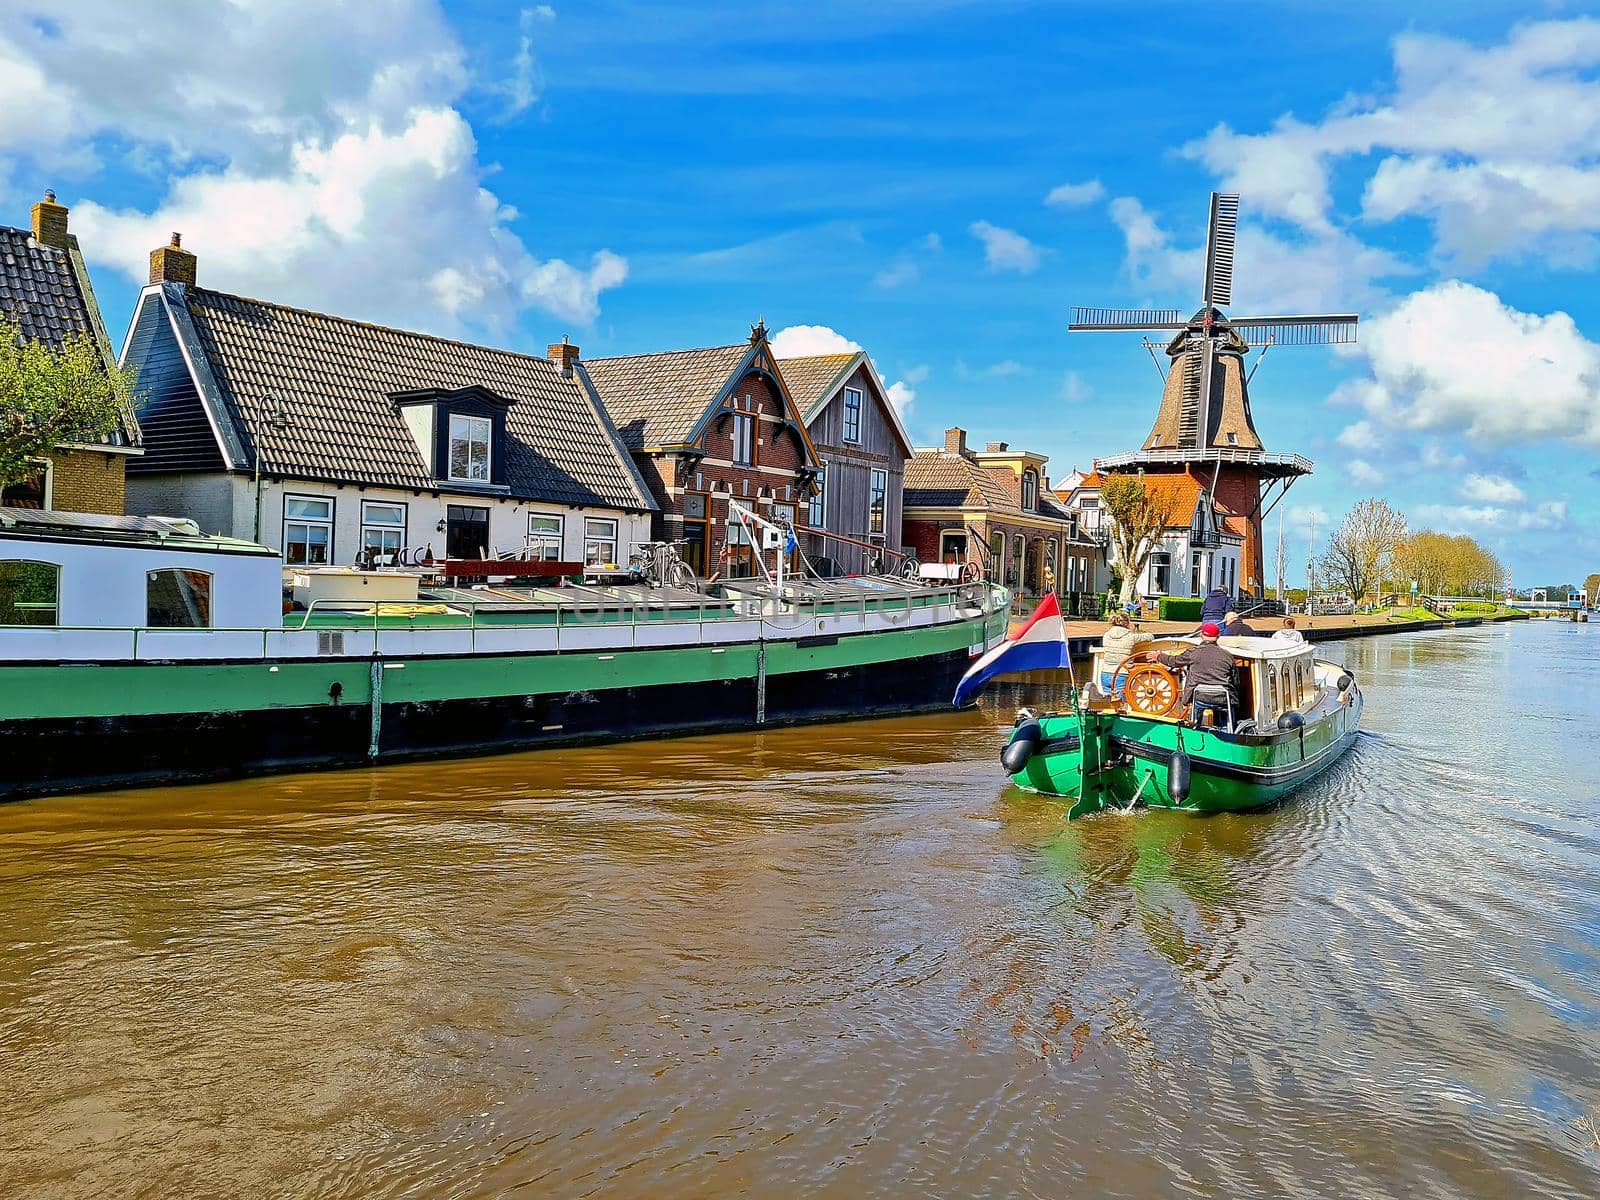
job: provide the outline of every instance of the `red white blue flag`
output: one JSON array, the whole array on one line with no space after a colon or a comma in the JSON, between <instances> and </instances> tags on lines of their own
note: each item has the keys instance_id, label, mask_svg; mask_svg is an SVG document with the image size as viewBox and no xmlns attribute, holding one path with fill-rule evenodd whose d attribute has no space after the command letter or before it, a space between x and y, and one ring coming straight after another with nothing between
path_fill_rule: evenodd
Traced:
<instances>
[{"instance_id":1,"label":"red white blue flag","mask_svg":"<svg viewBox=\"0 0 1600 1200\"><path fill-rule=\"evenodd\" d=\"M1023 627L977 660L960 681L953 699L955 707L964 707L995 676L1024 671L1067 668L1070 662L1062 615L1055 594L1046 596Z\"/></svg>"}]
</instances>

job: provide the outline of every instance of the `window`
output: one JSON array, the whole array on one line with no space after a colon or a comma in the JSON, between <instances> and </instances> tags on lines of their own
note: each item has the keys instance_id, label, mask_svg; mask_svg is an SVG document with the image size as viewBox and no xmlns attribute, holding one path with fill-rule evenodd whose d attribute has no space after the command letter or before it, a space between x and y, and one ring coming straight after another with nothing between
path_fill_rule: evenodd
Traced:
<instances>
[{"instance_id":1,"label":"window","mask_svg":"<svg viewBox=\"0 0 1600 1200\"><path fill-rule=\"evenodd\" d=\"M1298 661L1294 665L1295 696L1296 706L1303 704L1305 700L1302 665Z\"/></svg>"},{"instance_id":2,"label":"window","mask_svg":"<svg viewBox=\"0 0 1600 1200\"><path fill-rule=\"evenodd\" d=\"M585 523L585 562L592 565L599 564L614 565L618 562L617 535L618 522L614 519L586 518Z\"/></svg>"},{"instance_id":3,"label":"window","mask_svg":"<svg viewBox=\"0 0 1600 1200\"><path fill-rule=\"evenodd\" d=\"M1021 487L1021 504L1024 511L1035 511L1037 507L1037 498L1038 480L1037 476L1032 470L1023 472Z\"/></svg>"},{"instance_id":4,"label":"window","mask_svg":"<svg viewBox=\"0 0 1600 1200\"><path fill-rule=\"evenodd\" d=\"M819 469L816 478L816 490L810 499L808 510L808 524L814 528L823 528L825 524L825 469Z\"/></svg>"},{"instance_id":5,"label":"window","mask_svg":"<svg viewBox=\"0 0 1600 1200\"><path fill-rule=\"evenodd\" d=\"M887 493L888 482L886 470L873 469L870 474L869 509L869 533L885 533Z\"/></svg>"},{"instance_id":6,"label":"window","mask_svg":"<svg viewBox=\"0 0 1600 1200\"><path fill-rule=\"evenodd\" d=\"M843 406L843 441L850 443L858 443L861 439L862 390L853 388L845 388Z\"/></svg>"},{"instance_id":7,"label":"window","mask_svg":"<svg viewBox=\"0 0 1600 1200\"><path fill-rule=\"evenodd\" d=\"M750 465L754 463L754 434L755 418L751 413L735 412L732 418L733 449L732 460L735 465Z\"/></svg>"},{"instance_id":8,"label":"window","mask_svg":"<svg viewBox=\"0 0 1600 1200\"><path fill-rule=\"evenodd\" d=\"M1279 711L1279 694L1277 673L1269 666L1265 669L1269 680L1270 715L1277 715Z\"/></svg>"},{"instance_id":9,"label":"window","mask_svg":"<svg viewBox=\"0 0 1600 1200\"><path fill-rule=\"evenodd\" d=\"M12 560L0 562L0 625L56 625L58 620L59 566L42 562Z\"/></svg>"},{"instance_id":10,"label":"window","mask_svg":"<svg viewBox=\"0 0 1600 1200\"><path fill-rule=\"evenodd\" d=\"M1148 560L1151 583L1151 594L1160 596L1169 594L1171 564L1170 563L1170 552L1164 550L1151 553Z\"/></svg>"},{"instance_id":11,"label":"window","mask_svg":"<svg viewBox=\"0 0 1600 1200\"><path fill-rule=\"evenodd\" d=\"M407 504L396 502L362 501L361 545L363 550L373 552L381 563L392 564L404 544L406 534Z\"/></svg>"},{"instance_id":12,"label":"window","mask_svg":"<svg viewBox=\"0 0 1600 1200\"><path fill-rule=\"evenodd\" d=\"M563 555L564 537L564 518L558 514L530 513L528 519L527 551L531 558L543 561L560 561Z\"/></svg>"},{"instance_id":13,"label":"window","mask_svg":"<svg viewBox=\"0 0 1600 1200\"><path fill-rule=\"evenodd\" d=\"M1013 556L1008 568L1007 579L1007 585L1015 589L1021 586L1026 556L1026 540L1021 534L1014 537L1013 548Z\"/></svg>"},{"instance_id":14,"label":"window","mask_svg":"<svg viewBox=\"0 0 1600 1200\"><path fill-rule=\"evenodd\" d=\"M324 565L329 564L333 534L334 500L327 498L287 495L284 501L283 553L286 563L293 565Z\"/></svg>"},{"instance_id":15,"label":"window","mask_svg":"<svg viewBox=\"0 0 1600 1200\"><path fill-rule=\"evenodd\" d=\"M449 444L448 477L452 480L489 483L490 479L490 446L492 423L489 418L451 413L449 423Z\"/></svg>"},{"instance_id":16,"label":"window","mask_svg":"<svg viewBox=\"0 0 1600 1200\"><path fill-rule=\"evenodd\" d=\"M25 475L0 488L0 506L43 510L52 508L52 491L53 467L49 459L32 459L30 468Z\"/></svg>"},{"instance_id":17,"label":"window","mask_svg":"<svg viewBox=\"0 0 1600 1200\"><path fill-rule=\"evenodd\" d=\"M147 626L154 628L209 628L211 624L211 598L212 576L205 572L183 569L163 569L147 573Z\"/></svg>"}]
</instances>

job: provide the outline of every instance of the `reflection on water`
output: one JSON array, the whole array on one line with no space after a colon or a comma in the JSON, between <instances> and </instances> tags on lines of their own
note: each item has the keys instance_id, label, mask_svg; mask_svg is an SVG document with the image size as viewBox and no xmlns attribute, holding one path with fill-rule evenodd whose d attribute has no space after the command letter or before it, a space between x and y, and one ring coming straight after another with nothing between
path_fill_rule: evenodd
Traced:
<instances>
[{"instance_id":1,"label":"reflection on water","mask_svg":"<svg viewBox=\"0 0 1600 1200\"><path fill-rule=\"evenodd\" d=\"M1367 687L1366 736L1296 802L1256 816L1117 815L1067 824L1055 803L1005 786L995 761L1012 706L1049 700L1047 688L1005 688L987 711L18 804L0 809L0 1175L6 1195L248 1194L361 1196L870 1194L1025 1195L1589 1196L1600 1192L1600 1155L1573 1132L1600 1103L1600 757L1593 752L1600 628L1542 625L1372 639L1333 647Z\"/></svg>"}]
</instances>

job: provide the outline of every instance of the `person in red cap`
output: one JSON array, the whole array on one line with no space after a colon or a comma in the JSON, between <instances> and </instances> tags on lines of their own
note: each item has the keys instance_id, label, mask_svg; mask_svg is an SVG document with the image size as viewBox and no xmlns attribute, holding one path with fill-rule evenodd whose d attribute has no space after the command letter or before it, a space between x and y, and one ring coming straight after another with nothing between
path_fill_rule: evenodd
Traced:
<instances>
[{"instance_id":1,"label":"person in red cap","mask_svg":"<svg viewBox=\"0 0 1600 1200\"><path fill-rule=\"evenodd\" d=\"M1228 730L1230 711L1237 703L1233 654L1217 645L1221 630L1215 622L1208 621L1200 627L1201 643L1178 655L1160 654L1157 660L1165 665L1183 672L1182 705L1192 705L1192 722L1198 727L1201 723L1202 712L1212 711L1215 727ZM1195 700L1195 689L1201 686L1226 689L1228 701Z\"/></svg>"}]
</instances>

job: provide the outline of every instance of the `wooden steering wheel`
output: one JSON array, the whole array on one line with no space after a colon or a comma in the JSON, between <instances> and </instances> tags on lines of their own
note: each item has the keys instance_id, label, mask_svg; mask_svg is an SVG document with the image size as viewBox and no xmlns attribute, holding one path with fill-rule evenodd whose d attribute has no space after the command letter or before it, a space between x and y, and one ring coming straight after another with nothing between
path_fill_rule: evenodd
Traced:
<instances>
[{"instance_id":1,"label":"wooden steering wheel","mask_svg":"<svg viewBox=\"0 0 1600 1200\"><path fill-rule=\"evenodd\" d=\"M1146 661L1128 667L1124 687L1126 701L1132 711L1144 716L1163 716L1172 711L1178 702L1180 691L1178 680L1173 672L1158 662Z\"/></svg>"}]
</instances>

